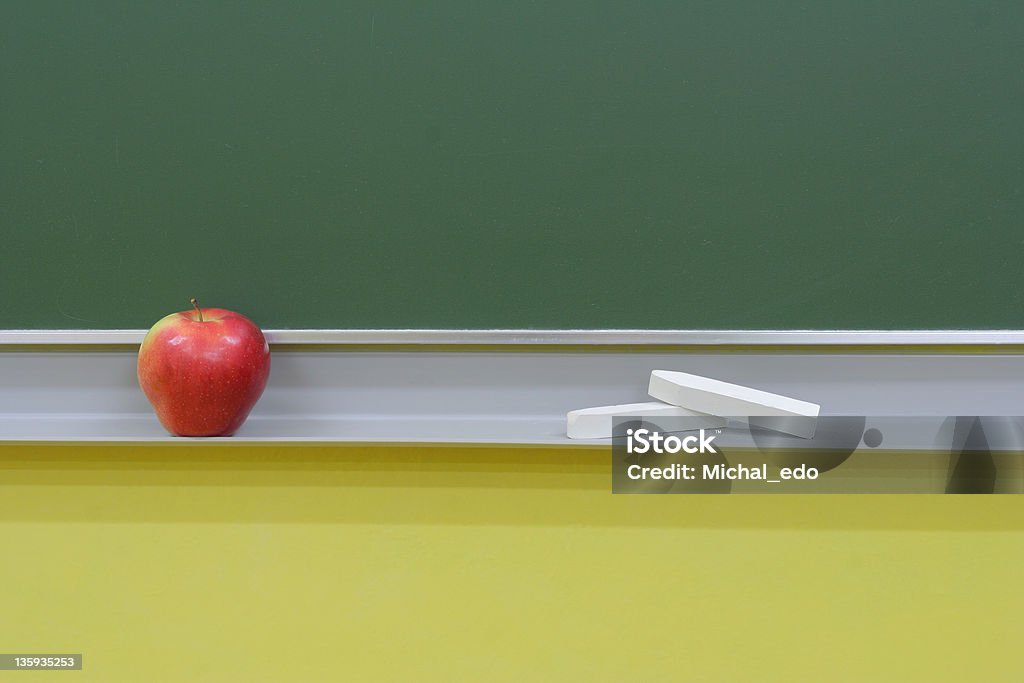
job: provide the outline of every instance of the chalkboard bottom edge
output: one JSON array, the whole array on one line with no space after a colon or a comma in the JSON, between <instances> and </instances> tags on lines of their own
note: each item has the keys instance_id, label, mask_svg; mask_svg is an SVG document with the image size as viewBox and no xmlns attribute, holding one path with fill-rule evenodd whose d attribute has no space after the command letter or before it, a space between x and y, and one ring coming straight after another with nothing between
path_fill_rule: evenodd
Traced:
<instances>
[{"instance_id":1,"label":"chalkboard bottom edge","mask_svg":"<svg viewBox=\"0 0 1024 683\"><path fill-rule=\"evenodd\" d=\"M902 346L917 347L940 346L1024 346L1024 330L674 330L584 329L544 330L516 329L467 330L449 329L269 329L264 332L270 344L280 347L317 346L617 346L737 347L841 347ZM44 330L0 330L0 346L115 346L140 344L147 331L141 329L83 330L48 329Z\"/></svg>"}]
</instances>

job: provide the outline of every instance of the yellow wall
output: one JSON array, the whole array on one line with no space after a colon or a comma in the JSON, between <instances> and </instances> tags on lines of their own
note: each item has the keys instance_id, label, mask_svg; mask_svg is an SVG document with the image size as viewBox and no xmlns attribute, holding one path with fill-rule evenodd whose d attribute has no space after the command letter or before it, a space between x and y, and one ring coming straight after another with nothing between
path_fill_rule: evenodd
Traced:
<instances>
[{"instance_id":1,"label":"yellow wall","mask_svg":"<svg viewBox=\"0 0 1024 683\"><path fill-rule=\"evenodd\" d=\"M0 681L466 681L1021 680L1024 671L1019 642L1024 626L1020 565L1024 562L1024 500L1016 496L611 496L604 450L345 447L133 446L0 447L0 652L83 652L84 672L0 672Z\"/></svg>"}]
</instances>

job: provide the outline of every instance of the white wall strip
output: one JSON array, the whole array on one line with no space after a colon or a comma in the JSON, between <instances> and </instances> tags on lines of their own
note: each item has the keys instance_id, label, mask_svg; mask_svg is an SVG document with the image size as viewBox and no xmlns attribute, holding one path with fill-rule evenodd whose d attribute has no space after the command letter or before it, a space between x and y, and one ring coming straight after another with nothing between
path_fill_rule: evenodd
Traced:
<instances>
[{"instance_id":1,"label":"white wall strip","mask_svg":"<svg viewBox=\"0 0 1024 683\"><path fill-rule=\"evenodd\" d=\"M1013 416L1021 414L1020 378L1024 376L1024 354L802 353L758 353L726 354L704 351L639 350L629 353L595 350L555 350L549 353L508 350L466 352L363 349L348 352L320 349L274 355L268 389L237 436L227 442L467 443L580 446L604 444L608 441L571 441L566 436L566 412L585 407L648 401L648 382L652 369L680 370L819 403L824 416L935 417L935 434L949 415ZM61 351L15 349L0 354L0 443L30 441L131 441L184 443L165 434L137 384L135 350L125 348L99 354L86 349ZM901 441L886 424L867 423L884 431L886 447L932 448L932 432L924 442Z\"/></svg>"},{"instance_id":2,"label":"white wall strip","mask_svg":"<svg viewBox=\"0 0 1024 683\"><path fill-rule=\"evenodd\" d=\"M399 329L390 330L328 329L277 329L265 331L269 342L276 345L301 345L312 344L335 345L415 345L419 344L458 345L795 345L803 346L860 345L1024 345L1024 330L915 330L911 331L861 330L619 330L588 329L570 330L518 330L514 329L468 330ZM87 345L140 344L146 330L0 330L0 345Z\"/></svg>"}]
</instances>

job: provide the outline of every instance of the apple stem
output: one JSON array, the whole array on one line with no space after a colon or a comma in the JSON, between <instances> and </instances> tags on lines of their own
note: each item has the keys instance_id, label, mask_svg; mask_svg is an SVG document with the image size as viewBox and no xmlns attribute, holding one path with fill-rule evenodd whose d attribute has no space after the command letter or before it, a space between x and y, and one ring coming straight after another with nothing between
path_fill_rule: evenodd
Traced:
<instances>
[{"instance_id":1,"label":"apple stem","mask_svg":"<svg viewBox=\"0 0 1024 683\"><path fill-rule=\"evenodd\" d=\"M190 302L193 306L197 312L199 317L199 322L204 322L203 315L196 298L192 297L190 300Z\"/></svg>"}]
</instances>

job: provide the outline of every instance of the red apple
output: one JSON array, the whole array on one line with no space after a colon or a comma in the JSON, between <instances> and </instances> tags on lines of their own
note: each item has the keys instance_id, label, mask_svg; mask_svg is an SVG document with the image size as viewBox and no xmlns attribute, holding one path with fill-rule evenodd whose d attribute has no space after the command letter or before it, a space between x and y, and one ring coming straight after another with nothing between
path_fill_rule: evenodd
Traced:
<instances>
[{"instance_id":1,"label":"red apple","mask_svg":"<svg viewBox=\"0 0 1024 683\"><path fill-rule=\"evenodd\" d=\"M154 408L158 419L169 432L179 436L231 436L241 426L263 392L269 375L270 361L269 347L260 329L242 314L218 308L201 309L193 298L193 309L172 314L161 319L150 329L140 348L137 368L139 384Z\"/></svg>"}]
</instances>

